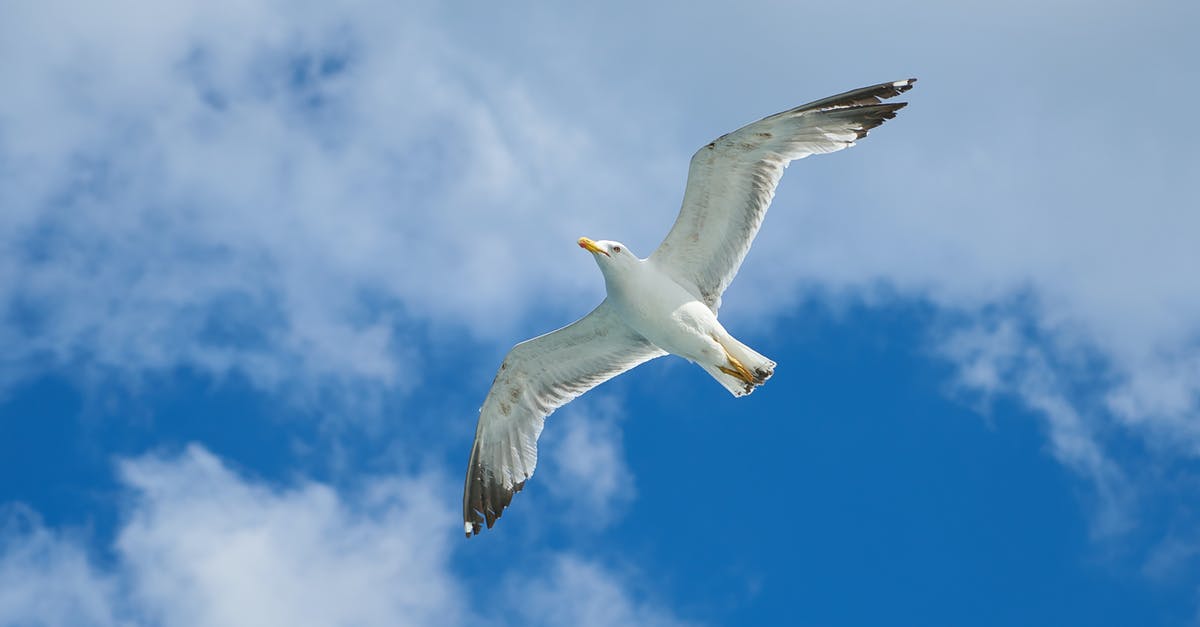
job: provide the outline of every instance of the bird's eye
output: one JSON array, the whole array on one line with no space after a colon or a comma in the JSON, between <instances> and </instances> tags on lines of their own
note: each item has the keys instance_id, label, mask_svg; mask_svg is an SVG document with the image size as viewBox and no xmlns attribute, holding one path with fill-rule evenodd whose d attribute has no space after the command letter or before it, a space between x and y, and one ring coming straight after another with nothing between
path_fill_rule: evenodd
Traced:
<instances>
[{"instance_id":1,"label":"bird's eye","mask_svg":"<svg viewBox=\"0 0 1200 627\"><path fill-rule=\"evenodd\" d=\"M619 246L615 246L612 248L612 252L616 253L620 253L621 251L621 247Z\"/></svg>"}]
</instances>

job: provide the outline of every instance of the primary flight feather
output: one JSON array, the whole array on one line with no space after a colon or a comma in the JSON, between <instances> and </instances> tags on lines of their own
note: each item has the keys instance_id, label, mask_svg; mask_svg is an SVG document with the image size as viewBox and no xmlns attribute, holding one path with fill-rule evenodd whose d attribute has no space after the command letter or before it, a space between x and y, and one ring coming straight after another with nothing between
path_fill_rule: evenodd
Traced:
<instances>
[{"instance_id":1,"label":"primary flight feather","mask_svg":"<svg viewBox=\"0 0 1200 627\"><path fill-rule=\"evenodd\" d=\"M608 297L588 315L561 329L518 344L506 355L481 409L467 472L464 494L464 530L468 537L492 526L535 470L538 440L548 414L597 385L648 360L671 353L697 363L735 396L747 395L772 376L776 363L733 338L716 319L722 294L734 278L758 230L785 167L794 159L848 148L907 104L882 102L910 89L917 79L906 79L849 91L773 115L729 133L700 148L692 157L681 212L666 238L648 258L640 259L621 243L580 238L578 244L593 254L604 276Z\"/></svg>"}]
</instances>

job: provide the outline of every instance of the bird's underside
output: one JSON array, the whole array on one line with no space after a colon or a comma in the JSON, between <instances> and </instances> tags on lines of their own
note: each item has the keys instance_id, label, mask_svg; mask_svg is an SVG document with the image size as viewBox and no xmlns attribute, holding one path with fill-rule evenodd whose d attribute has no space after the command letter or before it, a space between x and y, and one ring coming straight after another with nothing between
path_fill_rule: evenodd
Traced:
<instances>
[{"instance_id":1,"label":"bird's underside","mask_svg":"<svg viewBox=\"0 0 1200 627\"><path fill-rule=\"evenodd\" d=\"M469 537L494 524L533 472L537 458L537 441L547 415L587 390L650 359L674 352L698 364L736 396L747 394L770 377L776 364L733 338L716 319L722 294L735 276L761 224L784 168L794 159L848 148L907 104L882 102L911 88L915 78L853 90L773 115L714 140L697 151L691 161L683 203L677 220L660 246L646 259L639 259L620 243L580 239L580 245L593 253L605 277L609 297L588 315L566 327L516 345L505 358L481 409L464 488L464 530Z\"/></svg>"}]
</instances>

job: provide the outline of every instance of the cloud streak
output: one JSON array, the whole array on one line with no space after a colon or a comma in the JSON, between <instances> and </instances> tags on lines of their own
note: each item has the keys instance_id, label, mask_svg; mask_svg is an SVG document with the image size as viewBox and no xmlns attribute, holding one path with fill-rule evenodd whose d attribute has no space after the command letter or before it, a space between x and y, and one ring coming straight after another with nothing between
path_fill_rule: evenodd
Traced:
<instances>
[{"instance_id":1,"label":"cloud streak","mask_svg":"<svg viewBox=\"0 0 1200 627\"><path fill-rule=\"evenodd\" d=\"M541 477L552 496L564 504L567 518L575 525L602 527L616 520L636 495L633 475L626 462L621 431L619 426L622 410L610 397L579 399L553 418L554 428L546 432L539 445L547 454L546 477Z\"/></svg>"},{"instance_id":2,"label":"cloud streak","mask_svg":"<svg viewBox=\"0 0 1200 627\"><path fill-rule=\"evenodd\" d=\"M0 510L0 622L11 625L44 625L48 627L79 625L120 625L114 601L118 590L116 581L94 567L79 539L59 534L43 526L37 514L22 507L9 505Z\"/></svg>"}]
</instances>

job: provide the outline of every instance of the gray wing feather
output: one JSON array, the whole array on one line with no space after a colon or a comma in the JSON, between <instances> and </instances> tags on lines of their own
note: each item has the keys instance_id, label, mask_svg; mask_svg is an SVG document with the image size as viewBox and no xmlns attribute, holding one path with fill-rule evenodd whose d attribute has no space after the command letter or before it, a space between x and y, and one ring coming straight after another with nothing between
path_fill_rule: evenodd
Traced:
<instances>
[{"instance_id":1,"label":"gray wing feather","mask_svg":"<svg viewBox=\"0 0 1200 627\"><path fill-rule=\"evenodd\" d=\"M502 363L481 410L464 486L464 527L467 537L479 533L483 525L491 527L534 471L537 460L537 443L546 417L556 409L595 386L650 359L666 354L625 325L606 300L586 316L568 326L519 344L510 351Z\"/></svg>"},{"instance_id":2,"label":"gray wing feather","mask_svg":"<svg viewBox=\"0 0 1200 627\"><path fill-rule=\"evenodd\" d=\"M768 117L723 136L701 148L691 159L686 189L680 214L668 235L650 259L716 311L722 294L735 276L761 224L787 163L811 154L831 152L847 148L888 119L908 103L881 103L911 88L916 78L866 87L809 103Z\"/></svg>"}]
</instances>

